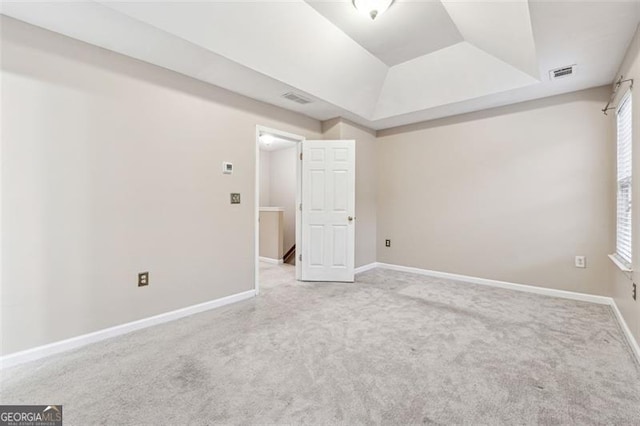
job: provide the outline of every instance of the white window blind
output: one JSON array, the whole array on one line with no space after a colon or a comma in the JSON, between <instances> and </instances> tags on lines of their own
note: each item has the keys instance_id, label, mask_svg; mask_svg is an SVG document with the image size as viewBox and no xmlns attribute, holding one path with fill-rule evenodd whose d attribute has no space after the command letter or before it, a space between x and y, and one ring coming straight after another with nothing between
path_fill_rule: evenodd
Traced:
<instances>
[{"instance_id":1,"label":"white window blind","mask_svg":"<svg viewBox=\"0 0 640 426\"><path fill-rule=\"evenodd\" d=\"M632 262L632 159L631 155L632 151L632 103L630 91L622 100L617 112L617 216L616 239L616 256L630 267Z\"/></svg>"}]
</instances>

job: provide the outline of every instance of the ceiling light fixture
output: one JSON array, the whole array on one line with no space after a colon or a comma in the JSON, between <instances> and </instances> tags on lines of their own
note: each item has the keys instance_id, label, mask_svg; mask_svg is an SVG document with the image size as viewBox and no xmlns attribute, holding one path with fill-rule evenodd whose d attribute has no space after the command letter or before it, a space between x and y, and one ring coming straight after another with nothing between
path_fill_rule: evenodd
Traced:
<instances>
[{"instance_id":1,"label":"ceiling light fixture","mask_svg":"<svg viewBox=\"0 0 640 426\"><path fill-rule=\"evenodd\" d=\"M374 20L388 9L395 0L352 0L354 7L361 13L365 14L373 20Z\"/></svg>"},{"instance_id":2,"label":"ceiling light fixture","mask_svg":"<svg viewBox=\"0 0 640 426\"><path fill-rule=\"evenodd\" d=\"M274 138L272 135L268 134L263 134L260 136L260 140L264 145L268 146L271 145L274 140Z\"/></svg>"}]
</instances>

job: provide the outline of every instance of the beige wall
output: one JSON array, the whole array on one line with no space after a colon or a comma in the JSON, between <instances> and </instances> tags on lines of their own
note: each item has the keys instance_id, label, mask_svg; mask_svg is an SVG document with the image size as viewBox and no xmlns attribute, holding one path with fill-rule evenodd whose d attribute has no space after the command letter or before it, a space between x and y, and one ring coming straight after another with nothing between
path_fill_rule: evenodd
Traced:
<instances>
[{"instance_id":1,"label":"beige wall","mask_svg":"<svg viewBox=\"0 0 640 426\"><path fill-rule=\"evenodd\" d=\"M619 268L614 267L613 296L624 318L638 342L640 342L640 302L631 298L633 282L639 283L640 271L640 205L634 201L632 213L633 217L633 244L632 251L634 272L631 274L622 272ZM632 200L640 200L640 98L633 96L633 143L632 150L633 164ZM635 78L636 84L640 81L640 33L637 32L627 53L618 75L622 75L626 78ZM611 138L613 142L610 147L611 155L615 156L616 145L615 140L615 112L609 112L612 128ZM620 96L624 95L627 85L618 92ZM613 242L609 248L612 253L616 250ZM612 173L612 179L615 179L615 169Z\"/></svg>"},{"instance_id":2,"label":"beige wall","mask_svg":"<svg viewBox=\"0 0 640 426\"><path fill-rule=\"evenodd\" d=\"M259 213L260 226L259 229L259 256L277 260L282 260L284 254L283 243L284 239L283 226L283 211L261 211Z\"/></svg>"},{"instance_id":3,"label":"beige wall","mask_svg":"<svg viewBox=\"0 0 640 426\"><path fill-rule=\"evenodd\" d=\"M344 119L335 119L322 122L323 139L356 140L356 208L355 215L356 219L355 240L355 266L357 267L369 264L377 260L376 251L377 229L376 223L377 193L376 150L376 136L375 132Z\"/></svg>"},{"instance_id":4,"label":"beige wall","mask_svg":"<svg viewBox=\"0 0 640 426\"><path fill-rule=\"evenodd\" d=\"M341 132L343 119L340 117L328 120L322 122L322 127L321 127L323 135L323 139L328 140L339 140L341 137Z\"/></svg>"},{"instance_id":5,"label":"beige wall","mask_svg":"<svg viewBox=\"0 0 640 426\"><path fill-rule=\"evenodd\" d=\"M544 287L604 295L611 295L611 265L607 255L613 244L614 226L612 211L613 193L613 154L610 135L611 125L600 111L609 94L608 88L599 88L385 131L378 132L378 261ZM574 255L587 255L587 269L574 268ZM392 239L392 248L384 248L385 238Z\"/></svg>"},{"instance_id":6,"label":"beige wall","mask_svg":"<svg viewBox=\"0 0 640 426\"><path fill-rule=\"evenodd\" d=\"M240 96L195 80L4 17L2 21L2 289L1 312L2 354L10 353L252 289L254 282L254 250L255 138L256 124L320 139L320 122ZM135 282L139 271L150 271L150 286L139 289ZM234 162L234 175L222 175L221 162ZM242 205L230 205L229 192L241 192Z\"/></svg>"},{"instance_id":7,"label":"beige wall","mask_svg":"<svg viewBox=\"0 0 640 426\"><path fill-rule=\"evenodd\" d=\"M599 112L609 93L606 87L430 122L375 133L340 118L323 123L222 90L193 79L3 17L2 24L2 235L1 354L5 354L244 291L253 288L255 159L255 125L262 125L316 139L356 139L356 267L377 261L548 287L614 296L637 337L640 330L639 304L630 302L630 280L619 274L611 284L612 266L606 256L614 247L614 154L612 123ZM623 67L626 76L638 74L638 38ZM150 287L136 287L136 273L150 271ZM572 264L574 255L587 255L588 269L576 269ZM232 161L236 169L231 176L221 174L221 162ZM241 192L241 205L229 205L229 192ZM270 191L259 191L271 206L277 204ZM634 268L638 269L640 249L634 242ZM640 148L634 150L634 166L640 163ZM384 248L384 238L392 239L392 248ZM634 121L640 120L640 108L634 108ZM634 223L638 223L640 209L634 209Z\"/></svg>"},{"instance_id":8,"label":"beige wall","mask_svg":"<svg viewBox=\"0 0 640 426\"><path fill-rule=\"evenodd\" d=\"M297 178L296 174L297 160L297 145L290 148L282 149L270 152L270 173L269 177L270 183L270 205L276 207L284 207L284 213L283 224L284 228L284 251L287 252L295 243L295 222L296 186Z\"/></svg>"}]
</instances>

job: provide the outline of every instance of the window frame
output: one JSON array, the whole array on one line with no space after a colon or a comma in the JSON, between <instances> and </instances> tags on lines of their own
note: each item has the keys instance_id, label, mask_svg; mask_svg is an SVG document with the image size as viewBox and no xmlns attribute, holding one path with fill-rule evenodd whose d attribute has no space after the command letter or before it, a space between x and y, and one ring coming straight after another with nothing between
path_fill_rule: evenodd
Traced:
<instances>
[{"instance_id":1,"label":"window frame","mask_svg":"<svg viewBox=\"0 0 640 426\"><path fill-rule=\"evenodd\" d=\"M632 221L633 203L633 164L632 160L633 146L633 103L631 90L627 90L616 109L616 209L615 254L611 257L615 264L623 271L632 271L633 251L633 225ZM628 116L630 121L628 124L631 132L628 150L628 158L623 161L628 162L628 174L621 177L619 172L622 163L620 152L620 113L627 105L630 110ZM624 230L628 236L628 253L620 253L623 246L620 242L621 237L620 220L626 213L629 216L627 220L628 228ZM623 203L627 203L627 212L621 213L620 211ZM622 199L623 194L627 194Z\"/></svg>"}]
</instances>

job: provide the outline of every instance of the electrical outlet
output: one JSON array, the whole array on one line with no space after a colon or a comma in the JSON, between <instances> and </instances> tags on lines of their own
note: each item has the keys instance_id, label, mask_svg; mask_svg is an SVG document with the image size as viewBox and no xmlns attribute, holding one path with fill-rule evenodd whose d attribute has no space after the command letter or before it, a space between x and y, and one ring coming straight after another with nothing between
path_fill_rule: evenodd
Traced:
<instances>
[{"instance_id":1,"label":"electrical outlet","mask_svg":"<svg viewBox=\"0 0 640 426\"><path fill-rule=\"evenodd\" d=\"M232 193L231 192L230 197L231 204L240 204L241 200L240 193Z\"/></svg>"},{"instance_id":2,"label":"electrical outlet","mask_svg":"<svg viewBox=\"0 0 640 426\"><path fill-rule=\"evenodd\" d=\"M575 267L580 268L586 268L586 257L584 256L575 256Z\"/></svg>"},{"instance_id":3,"label":"electrical outlet","mask_svg":"<svg viewBox=\"0 0 640 426\"><path fill-rule=\"evenodd\" d=\"M149 272L138 273L138 287L147 286L149 283Z\"/></svg>"},{"instance_id":4,"label":"electrical outlet","mask_svg":"<svg viewBox=\"0 0 640 426\"><path fill-rule=\"evenodd\" d=\"M633 283L632 286L632 297L635 302L637 299L637 287L636 283Z\"/></svg>"},{"instance_id":5,"label":"electrical outlet","mask_svg":"<svg viewBox=\"0 0 640 426\"><path fill-rule=\"evenodd\" d=\"M390 239L386 239L385 242L385 247L391 247L391 243Z\"/></svg>"}]
</instances>

